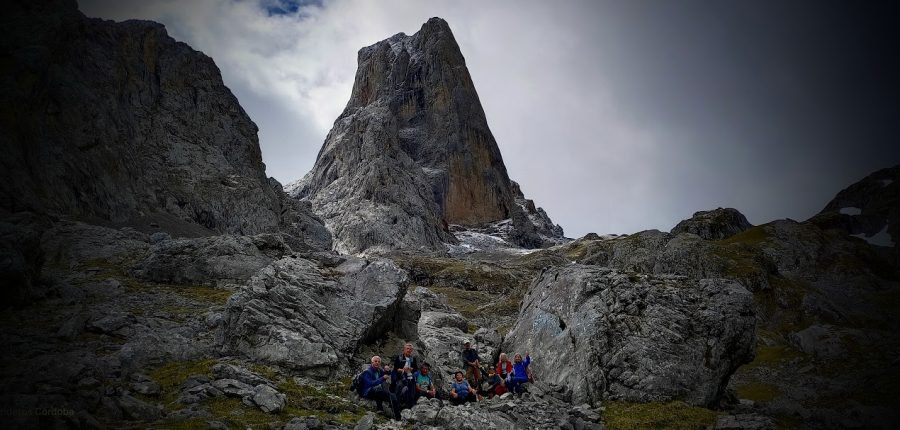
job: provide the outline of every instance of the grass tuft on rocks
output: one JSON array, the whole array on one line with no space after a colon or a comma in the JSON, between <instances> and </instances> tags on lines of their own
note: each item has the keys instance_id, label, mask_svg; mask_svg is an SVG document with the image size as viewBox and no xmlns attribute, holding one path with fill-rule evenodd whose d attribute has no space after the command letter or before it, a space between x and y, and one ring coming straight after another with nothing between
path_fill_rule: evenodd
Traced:
<instances>
[{"instance_id":1,"label":"grass tuft on rocks","mask_svg":"<svg viewBox=\"0 0 900 430\"><path fill-rule=\"evenodd\" d=\"M218 362L214 359L206 359L202 360L180 361L167 363L150 371L147 375L161 387L161 397L164 407L169 410L180 409L176 401L180 393L179 389L181 385L186 379L192 375L204 375L208 377L212 377L212 366Z\"/></svg>"},{"instance_id":2,"label":"grass tuft on rocks","mask_svg":"<svg viewBox=\"0 0 900 430\"><path fill-rule=\"evenodd\" d=\"M748 368L762 367L773 368L777 367L779 364L798 357L802 357L802 354L790 347L785 345L758 345L756 351L756 356L754 360L745 366Z\"/></svg>"},{"instance_id":3,"label":"grass tuft on rocks","mask_svg":"<svg viewBox=\"0 0 900 430\"><path fill-rule=\"evenodd\" d=\"M740 243L750 245L758 245L768 240L769 235L765 228L765 225L761 225L752 227L744 231L724 239L719 242L722 243L729 244Z\"/></svg>"},{"instance_id":4,"label":"grass tuft on rocks","mask_svg":"<svg viewBox=\"0 0 900 430\"><path fill-rule=\"evenodd\" d=\"M736 392L739 398L752 400L756 402L768 402L774 399L778 395L779 391L777 387L773 384L758 382L754 382L743 385L736 386Z\"/></svg>"},{"instance_id":5,"label":"grass tuft on rocks","mask_svg":"<svg viewBox=\"0 0 900 430\"><path fill-rule=\"evenodd\" d=\"M697 430L709 428L716 422L717 413L706 408L692 406L680 401L664 403L635 403L614 401L605 403L605 409L603 416L607 430L648 429Z\"/></svg>"}]
</instances>

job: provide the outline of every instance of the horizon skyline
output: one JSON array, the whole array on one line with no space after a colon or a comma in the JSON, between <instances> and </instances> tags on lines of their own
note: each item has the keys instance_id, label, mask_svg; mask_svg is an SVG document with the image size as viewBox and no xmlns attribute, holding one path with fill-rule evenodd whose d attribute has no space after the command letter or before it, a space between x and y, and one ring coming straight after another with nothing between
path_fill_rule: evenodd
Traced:
<instances>
[{"instance_id":1,"label":"horizon skyline","mask_svg":"<svg viewBox=\"0 0 900 430\"><path fill-rule=\"evenodd\" d=\"M697 211L733 206L756 225L787 218L803 221L821 210L838 192L874 172L900 163L890 142L897 140L900 109L890 103L892 91L900 94L896 80L887 79L897 62L878 55L893 42L856 55L866 61L840 64L850 69L809 76L799 72L816 69L824 58L808 58L805 66L792 61L796 46L777 48L778 37L760 47L744 46L742 52L764 57L783 55L768 68L759 66L763 84L747 78L746 59L715 56L746 41L713 18L757 20L758 8L732 14L721 7L712 14L687 7L574 3L553 10L560 22L527 21L549 11L538 3L527 3L514 19L496 20L510 9L498 3L474 11L441 3L409 7L399 17L350 1L302 2L219 2L212 0L179 6L164 2L145 2L137 7L101 1L80 2L86 16L153 19L166 25L169 35L214 58L223 78L260 130L259 138L267 173L286 186L309 172L327 133L348 99L356 70L356 51L400 32L412 34L432 15L447 20L460 46L511 179L572 238L589 232L627 234L649 229L668 230ZM846 91L833 85L880 61L887 65L870 80L858 80ZM659 31L651 35L635 33L635 22L656 23ZM737 40L721 46L707 40L710 34L729 34ZM821 35L816 23L790 41L804 47L802 36ZM867 133L872 136L853 153L851 136ZM605 27L588 20L602 10ZM827 119L844 115L849 118L845 127ZM844 56L857 51L860 44L848 42ZM699 29L685 36L678 32L699 23ZM614 36L630 44L603 43ZM661 65L670 67L672 74L656 73ZM672 19L668 12L691 9ZM356 22L359 16L372 18L364 23ZM785 106L767 106L772 99ZM211 19L212 10L223 20ZM873 36L857 35L862 42Z\"/></svg>"}]
</instances>

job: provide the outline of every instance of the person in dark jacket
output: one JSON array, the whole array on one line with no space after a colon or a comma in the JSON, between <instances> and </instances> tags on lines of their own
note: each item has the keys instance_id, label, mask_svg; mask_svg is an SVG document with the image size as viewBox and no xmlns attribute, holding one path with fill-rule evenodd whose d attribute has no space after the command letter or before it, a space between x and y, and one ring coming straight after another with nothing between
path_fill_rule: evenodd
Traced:
<instances>
[{"instance_id":1,"label":"person in dark jacket","mask_svg":"<svg viewBox=\"0 0 900 430\"><path fill-rule=\"evenodd\" d=\"M462 352L463 366L465 370L465 376L471 386L476 387L480 386L481 381L480 364L480 359L478 355L477 350L471 347L471 341L464 341L464 348Z\"/></svg>"},{"instance_id":2,"label":"person in dark jacket","mask_svg":"<svg viewBox=\"0 0 900 430\"><path fill-rule=\"evenodd\" d=\"M375 401L379 411L383 410L383 401L388 400L390 404L394 419L400 419L400 412L399 403L396 397L386 386L390 381L390 376L385 374L381 367L381 359L378 355L371 358L371 366L362 374L362 393L363 397Z\"/></svg>"},{"instance_id":3,"label":"person in dark jacket","mask_svg":"<svg viewBox=\"0 0 900 430\"><path fill-rule=\"evenodd\" d=\"M402 404L408 407L414 406L416 399L416 387L415 375L419 368L417 360L413 353L413 345L410 343L406 343L401 353L394 361L392 378L393 378L392 390Z\"/></svg>"},{"instance_id":4,"label":"person in dark jacket","mask_svg":"<svg viewBox=\"0 0 900 430\"><path fill-rule=\"evenodd\" d=\"M528 367L531 361L530 357L526 352L525 360L523 361L521 354L516 354L514 359L513 372L507 377L506 386L509 392L516 393L521 393L522 391L521 384L529 382L528 371Z\"/></svg>"},{"instance_id":5,"label":"person in dark jacket","mask_svg":"<svg viewBox=\"0 0 900 430\"><path fill-rule=\"evenodd\" d=\"M498 375L496 373L494 369L488 368L488 376L486 379L486 386L485 393L489 398L493 398L496 395L501 395L505 393L506 389L502 378Z\"/></svg>"}]
</instances>

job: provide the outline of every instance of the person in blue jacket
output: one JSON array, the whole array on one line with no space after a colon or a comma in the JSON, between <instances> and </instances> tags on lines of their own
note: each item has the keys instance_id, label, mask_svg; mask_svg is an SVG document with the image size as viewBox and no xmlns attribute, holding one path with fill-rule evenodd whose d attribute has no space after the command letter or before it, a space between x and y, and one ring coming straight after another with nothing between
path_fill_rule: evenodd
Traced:
<instances>
[{"instance_id":1,"label":"person in blue jacket","mask_svg":"<svg viewBox=\"0 0 900 430\"><path fill-rule=\"evenodd\" d=\"M460 405L467 402L474 402L477 400L475 392L464 378L462 371L456 371L454 377L451 383L450 397L449 399L452 404L456 405Z\"/></svg>"},{"instance_id":2,"label":"person in blue jacket","mask_svg":"<svg viewBox=\"0 0 900 430\"><path fill-rule=\"evenodd\" d=\"M521 393L522 389L521 384L527 383L529 381L528 372L528 367L531 361L530 356L526 353L524 362L521 354L516 354L514 359L513 370L511 374L507 376L506 386L510 393Z\"/></svg>"},{"instance_id":3,"label":"person in blue jacket","mask_svg":"<svg viewBox=\"0 0 900 430\"><path fill-rule=\"evenodd\" d=\"M378 355L371 358L371 366L362 374L362 393L363 397L375 401L379 411L382 410L383 401L388 400L391 407L394 419L400 419L400 411L399 404L395 395L388 388L390 381L390 376L385 373L381 366L381 359Z\"/></svg>"}]
</instances>

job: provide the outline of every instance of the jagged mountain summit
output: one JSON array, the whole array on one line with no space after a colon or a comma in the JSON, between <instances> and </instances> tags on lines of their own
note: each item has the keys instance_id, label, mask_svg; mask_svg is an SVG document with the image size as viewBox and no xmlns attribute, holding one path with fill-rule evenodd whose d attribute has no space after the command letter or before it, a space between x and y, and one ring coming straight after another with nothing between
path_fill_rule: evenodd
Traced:
<instances>
[{"instance_id":1,"label":"jagged mountain summit","mask_svg":"<svg viewBox=\"0 0 900 430\"><path fill-rule=\"evenodd\" d=\"M301 180L286 187L291 195L311 202L335 237L334 249L349 253L375 249L444 249L444 243L456 243L449 225L479 226L509 219L513 227L505 235L515 246L538 247L562 236L562 229L552 223L546 213L524 197L516 183L510 180L498 146L489 128L465 60L447 23L439 18L432 18L416 33L410 36L400 33L359 51L356 78L349 102L329 133L312 170Z\"/></svg>"}]
</instances>

